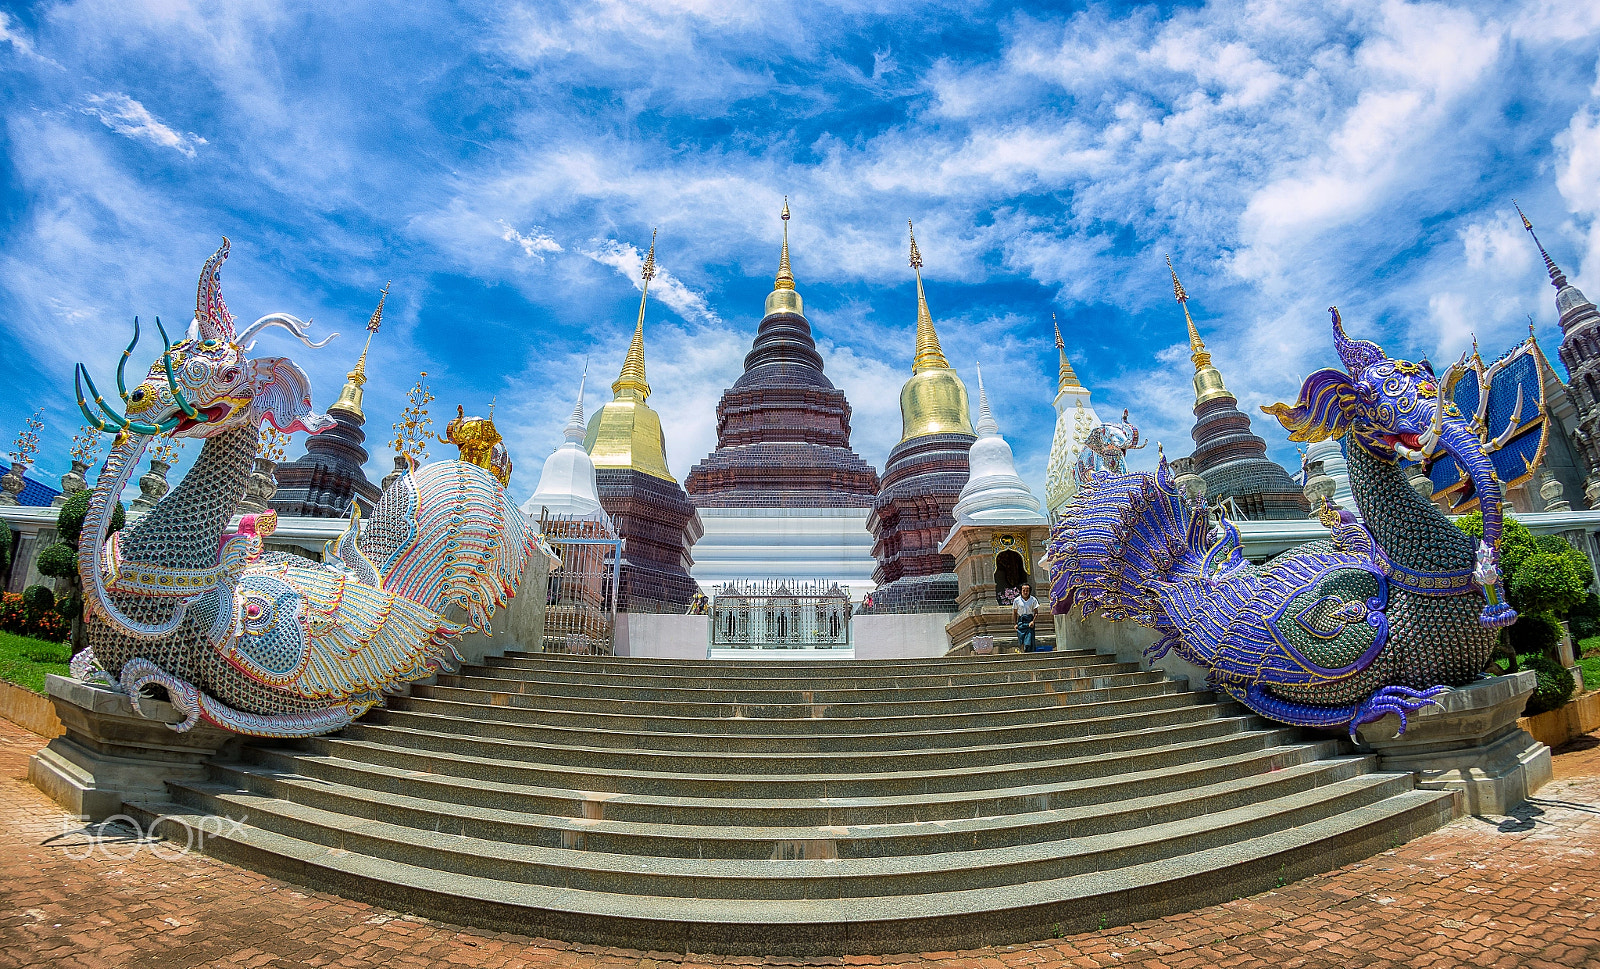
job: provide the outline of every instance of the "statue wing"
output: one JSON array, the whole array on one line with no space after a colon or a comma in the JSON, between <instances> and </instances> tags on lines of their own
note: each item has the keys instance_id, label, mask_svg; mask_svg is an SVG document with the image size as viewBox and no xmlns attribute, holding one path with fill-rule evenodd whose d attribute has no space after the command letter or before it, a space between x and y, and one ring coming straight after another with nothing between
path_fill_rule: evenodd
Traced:
<instances>
[{"instance_id":1,"label":"statue wing","mask_svg":"<svg viewBox=\"0 0 1600 969\"><path fill-rule=\"evenodd\" d=\"M274 666L281 672L275 685L308 698L344 698L379 691L433 674L448 661L458 659L448 641L462 628L416 603L355 579L343 570L312 564L279 563L245 574L239 582L240 609L246 609L251 589L280 583L295 590L298 605L290 624L280 621L270 643L264 636L251 637L245 614L245 633L223 648L225 656L252 675L259 675L251 667ZM252 662L271 655L282 656L275 664Z\"/></svg>"},{"instance_id":2,"label":"statue wing","mask_svg":"<svg viewBox=\"0 0 1600 969\"><path fill-rule=\"evenodd\" d=\"M1290 685L1305 685L1343 680L1369 667L1387 644L1387 582L1380 569L1368 560L1338 551L1324 542L1281 556L1262 570L1256 594L1232 621L1217 650L1215 669L1221 676L1236 682Z\"/></svg>"}]
</instances>

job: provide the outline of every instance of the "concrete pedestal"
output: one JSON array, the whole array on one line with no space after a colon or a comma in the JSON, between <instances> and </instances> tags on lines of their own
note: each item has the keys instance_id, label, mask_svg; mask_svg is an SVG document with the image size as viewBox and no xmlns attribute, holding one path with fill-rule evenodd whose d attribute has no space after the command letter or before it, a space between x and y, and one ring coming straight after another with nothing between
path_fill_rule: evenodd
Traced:
<instances>
[{"instance_id":1,"label":"concrete pedestal","mask_svg":"<svg viewBox=\"0 0 1600 969\"><path fill-rule=\"evenodd\" d=\"M166 780L202 780L205 775L204 762L238 740L234 734L203 724L179 734L166 725L183 719L167 702L146 701L144 707L163 719L148 719L135 711L128 696L106 688L51 674L45 686L66 733L30 759L29 781L71 813L87 821L98 821L121 812L123 802L166 799Z\"/></svg>"},{"instance_id":2,"label":"concrete pedestal","mask_svg":"<svg viewBox=\"0 0 1600 969\"><path fill-rule=\"evenodd\" d=\"M1505 815L1552 778L1551 749L1517 726L1517 720L1536 686L1535 673L1524 670L1516 674L1484 679L1440 697L1440 704L1409 714L1407 733L1397 738L1398 716L1390 715L1358 729L1357 738L1379 755L1380 770L1415 772L1419 788L1461 792L1461 812L1474 815Z\"/></svg>"}]
</instances>

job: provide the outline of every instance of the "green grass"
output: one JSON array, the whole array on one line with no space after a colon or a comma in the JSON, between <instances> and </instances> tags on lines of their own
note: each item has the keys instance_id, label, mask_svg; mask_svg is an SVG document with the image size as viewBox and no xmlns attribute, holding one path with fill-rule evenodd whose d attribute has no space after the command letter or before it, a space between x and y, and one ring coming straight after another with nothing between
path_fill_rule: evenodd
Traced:
<instances>
[{"instance_id":1,"label":"green grass","mask_svg":"<svg viewBox=\"0 0 1600 969\"><path fill-rule=\"evenodd\" d=\"M1578 643L1578 649L1580 656L1578 664L1582 672L1584 680L1584 687L1586 691L1600 690L1600 635L1582 640Z\"/></svg>"},{"instance_id":2,"label":"green grass","mask_svg":"<svg viewBox=\"0 0 1600 969\"><path fill-rule=\"evenodd\" d=\"M16 684L41 695L45 692L45 676L50 673L69 675L70 645L53 643L9 633L0 633L0 679Z\"/></svg>"}]
</instances>

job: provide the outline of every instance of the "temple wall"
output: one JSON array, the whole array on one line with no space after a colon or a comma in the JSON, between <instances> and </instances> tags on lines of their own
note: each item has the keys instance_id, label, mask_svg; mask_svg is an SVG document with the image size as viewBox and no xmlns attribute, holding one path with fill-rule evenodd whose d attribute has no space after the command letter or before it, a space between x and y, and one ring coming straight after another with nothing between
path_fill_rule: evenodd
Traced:
<instances>
[{"instance_id":1,"label":"temple wall","mask_svg":"<svg viewBox=\"0 0 1600 969\"><path fill-rule=\"evenodd\" d=\"M950 647L944 626L953 618L952 612L915 614L864 615L853 618L852 632L855 659L890 659L936 657L944 656Z\"/></svg>"},{"instance_id":2,"label":"temple wall","mask_svg":"<svg viewBox=\"0 0 1600 969\"><path fill-rule=\"evenodd\" d=\"M617 615L614 642L614 655L640 657L676 659L706 659L709 641L709 615L684 615L625 613Z\"/></svg>"}]
</instances>

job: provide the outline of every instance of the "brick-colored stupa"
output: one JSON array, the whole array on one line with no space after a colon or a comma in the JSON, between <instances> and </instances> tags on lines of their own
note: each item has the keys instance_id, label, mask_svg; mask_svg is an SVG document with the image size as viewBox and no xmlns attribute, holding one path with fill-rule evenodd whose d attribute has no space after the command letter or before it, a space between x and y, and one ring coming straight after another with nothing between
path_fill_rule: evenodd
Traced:
<instances>
[{"instance_id":1,"label":"brick-colored stupa","mask_svg":"<svg viewBox=\"0 0 1600 969\"><path fill-rule=\"evenodd\" d=\"M366 382L365 362L372 337L380 327L388 290L387 285L367 325L367 342L338 399L327 411L335 426L306 438L306 453L296 461L280 464L274 472L277 488L269 502L271 508L283 516L342 518L350 514L352 502L358 502L368 514L380 495L380 488L366 478L363 467L368 458L364 445L363 387Z\"/></svg>"},{"instance_id":2,"label":"brick-colored stupa","mask_svg":"<svg viewBox=\"0 0 1600 969\"><path fill-rule=\"evenodd\" d=\"M878 489L877 472L850 448L850 404L825 374L790 266L787 235L788 205L783 208L784 238L778 274L742 375L722 396L717 409L717 448L690 471L684 487L698 507L869 507Z\"/></svg>"},{"instance_id":3,"label":"brick-colored stupa","mask_svg":"<svg viewBox=\"0 0 1600 969\"><path fill-rule=\"evenodd\" d=\"M940 552L940 546L956 521L952 511L969 476L968 452L975 439L966 388L942 353L927 304L920 274L922 259L912 235L910 264L917 276L917 338L912 375L901 391L903 438L890 452L868 525L874 536L873 554L877 564L871 612L922 613L955 613L958 589L953 557Z\"/></svg>"},{"instance_id":4,"label":"brick-colored stupa","mask_svg":"<svg viewBox=\"0 0 1600 969\"><path fill-rule=\"evenodd\" d=\"M1196 391L1193 463L1194 470L1205 483L1206 498L1214 504L1220 503L1235 520L1271 520L1304 519L1310 511L1302 490L1282 467L1266 457L1266 442L1252 431L1250 418L1238 409L1238 401L1227 389L1200 336L1187 307L1187 295L1174 269L1172 275L1175 297L1183 309L1190 341Z\"/></svg>"}]
</instances>

